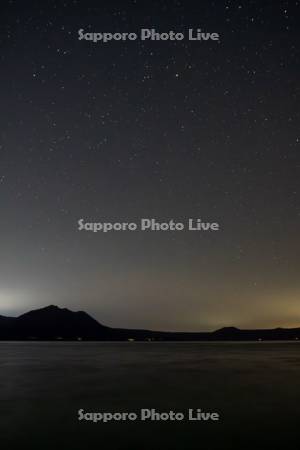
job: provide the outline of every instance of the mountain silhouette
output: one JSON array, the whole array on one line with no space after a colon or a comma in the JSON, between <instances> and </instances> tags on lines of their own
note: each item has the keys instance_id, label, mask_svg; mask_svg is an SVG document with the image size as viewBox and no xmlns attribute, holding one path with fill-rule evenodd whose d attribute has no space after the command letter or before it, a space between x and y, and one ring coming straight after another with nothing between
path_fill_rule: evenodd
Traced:
<instances>
[{"instance_id":1,"label":"mountain silhouette","mask_svg":"<svg viewBox=\"0 0 300 450\"><path fill-rule=\"evenodd\" d=\"M242 330L235 327L225 327L212 332L173 332L155 331L139 329L123 329L107 327L101 324L84 311L74 312L66 308L60 308L57 306L51 305L44 308L33 310L15 318L11 317L0 316L0 340L67 340L126 341L130 340L149 341L232 341L269 340L300 340L300 328L293 328L287 329L283 328L252 330Z\"/></svg>"},{"instance_id":2,"label":"mountain silhouette","mask_svg":"<svg viewBox=\"0 0 300 450\"><path fill-rule=\"evenodd\" d=\"M10 318L0 317L0 337L8 333L12 338L29 339L75 339L84 336L85 339L98 339L104 334L107 327L103 326L85 312L81 311L73 312L65 308L61 308L51 305L44 308L31 311L24 314L14 319Z\"/></svg>"}]
</instances>

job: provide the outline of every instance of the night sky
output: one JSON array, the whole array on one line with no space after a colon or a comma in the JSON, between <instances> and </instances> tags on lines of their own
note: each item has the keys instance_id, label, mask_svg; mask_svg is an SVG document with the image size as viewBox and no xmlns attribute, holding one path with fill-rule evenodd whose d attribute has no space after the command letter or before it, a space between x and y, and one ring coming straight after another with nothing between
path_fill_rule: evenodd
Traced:
<instances>
[{"instance_id":1,"label":"night sky","mask_svg":"<svg viewBox=\"0 0 300 450\"><path fill-rule=\"evenodd\" d=\"M1 1L1 31L0 224L0 314L15 315L50 304L88 312L101 322L111 326L196 331L232 325L245 327L300 326L299 171L300 114L299 103L299 19L300 5L298 1L181 1L60 1ZM221 224L219 232L120 232L102 233L78 232L79 218L92 222L132 222L148 217L163 221L196 218ZM153 28L161 32L187 32L190 28L219 33L221 41L149 41L91 42L78 39L78 29L88 32L139 32L141 28Z\"/></svg>"}]
</instances>

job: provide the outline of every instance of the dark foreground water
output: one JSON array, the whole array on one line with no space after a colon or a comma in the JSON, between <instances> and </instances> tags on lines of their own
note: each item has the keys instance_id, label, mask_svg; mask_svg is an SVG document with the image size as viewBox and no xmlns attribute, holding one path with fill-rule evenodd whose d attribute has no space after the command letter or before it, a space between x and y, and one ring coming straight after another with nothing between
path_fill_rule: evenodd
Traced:
<instances>
[{"instance_id":1,"label":"dark foreground water","mask_svg":"<svg viewBox=\"0 0 300 450\"><path fill-rule=\"evenodd\" d=\"M179 449L274 449L285 448L300 439L300 343L79 343L2 343L0 345L0 417L1 447L9 450L16 448L71 450L126 449L130 450ZM96 412L132 411L138 414L142 408L154 408L160 412L173 410L187 414L189 408L200 408L205 411L218 412L221 416L219 422L163 421L145 421L98 423L78 421L78 409Z\"/></svg>"}]
</instances>

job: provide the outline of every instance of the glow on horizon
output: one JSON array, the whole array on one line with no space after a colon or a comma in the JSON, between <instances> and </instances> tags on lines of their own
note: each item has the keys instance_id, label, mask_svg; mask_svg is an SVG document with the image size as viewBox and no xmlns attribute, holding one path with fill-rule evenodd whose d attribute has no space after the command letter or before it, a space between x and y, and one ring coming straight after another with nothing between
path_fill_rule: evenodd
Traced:
<instances>
[{"instance_id":1,"label":"glow on horizon","mask_svg":"<svg viewBox=\"0 0 300 450\"><path fill-rule=\"evenodd\" d=\"M150 328L154 330L179 331L212 331L222 327L233 326L243 329L252 328L300 328L299 291L291 289L284 289L279 293L265 293L250 301L249 296L245 296L244 301L238 304L234 302L235 308L227 303L226 299L220 302L219 309L213 303L200 322L196 319L202 314L197 312L194 304L192 317L188 314L182 318L182 322L178 323L177 317L173 317L173 322L162 325L165 319L161 317L156 327L156 311L159 315L159 306L150 315L141 311L141 316L135 315L134 322L128 323L125 317L123 322L118 315L107 314L107 309L102 309L101 303L88 303L84 305L65 299L59 299L59 295L56 296L57 300L40 292L17 288L1 288L0 293L0 315L9 316L18 316L31 310L42 308L52 303L62 308L66 307L73 311L84 310L101 323L112 327L135 328ZM125 304L120 309L124 314ZM129 313L131 308L128 304Z\"/></svg>"}]
</instances>

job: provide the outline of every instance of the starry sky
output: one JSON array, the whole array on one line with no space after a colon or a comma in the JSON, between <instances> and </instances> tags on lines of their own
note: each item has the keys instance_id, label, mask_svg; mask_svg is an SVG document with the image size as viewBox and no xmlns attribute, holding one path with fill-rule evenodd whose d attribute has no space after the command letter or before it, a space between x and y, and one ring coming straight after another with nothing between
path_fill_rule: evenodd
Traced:
<instances>
[{"instance_id":1,"label":"starry sky","mask_svg":"<svg viewBox=\"0 0 300 450\"><path fill-rule=\"evenodd\" d=\"M0 214L0 314L15 315L50 304L86 310L101 322L111 326L196 331L233 325L245 327L300 326L299 227L299 143L300 137L299 108L299 1L208 1L113 1L89 2L63 1L1 1L1 41ZM182 221L191 217L221 224L218 233L162 232L81 233L77 228L78 219L94 222L137 221L142 217ZM138 32L142 28L153 28L161 32L187 32L190 27L220 34L220 42L164 41L133 41L98 43L77 40L81 27L87 32Z\"/></svg>"}]
</instances>

